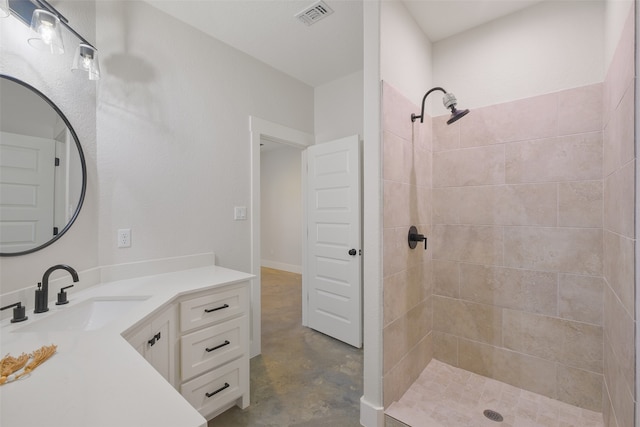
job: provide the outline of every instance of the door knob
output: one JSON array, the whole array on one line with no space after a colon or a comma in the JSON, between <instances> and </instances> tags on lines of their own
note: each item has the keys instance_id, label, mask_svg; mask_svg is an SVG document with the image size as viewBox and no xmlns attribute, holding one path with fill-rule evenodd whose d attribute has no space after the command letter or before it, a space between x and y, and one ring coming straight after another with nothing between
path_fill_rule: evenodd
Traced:
<instances>
[{"instance_id":1,"label":"door knob","mask_svg":"<svg viewBox=\"0 0 640 427\"><path fill-rule=\"evenodd\" d=\"M355 256L357 254L357 250L354 248L353 248L349 250L348 254L352 256Z\"/></svg>"}]
</instances>

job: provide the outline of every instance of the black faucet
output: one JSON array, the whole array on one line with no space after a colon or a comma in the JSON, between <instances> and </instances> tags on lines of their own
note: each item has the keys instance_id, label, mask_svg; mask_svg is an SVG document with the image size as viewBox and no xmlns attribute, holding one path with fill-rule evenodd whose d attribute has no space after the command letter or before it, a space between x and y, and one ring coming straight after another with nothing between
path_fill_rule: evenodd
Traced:
<instances>
[{"instance_id":1,"label":"black faucet","mask_svg":"<svg viewBox=\"0 0 640 427\"><path fill-rule=\"evenodd\" d=\"M48 283L49 277L52 272L56 270L61 269L65 270L70 273L72 277L74 282L79 282L78 274L75 269L67 265L62 264L58 264L53 266L46 270L42 278L42 282L38 284L38 288L35 292L35 306L34 313L41 313L45 312L49 310L48 305Z\"/></svg>"}]
</instances>

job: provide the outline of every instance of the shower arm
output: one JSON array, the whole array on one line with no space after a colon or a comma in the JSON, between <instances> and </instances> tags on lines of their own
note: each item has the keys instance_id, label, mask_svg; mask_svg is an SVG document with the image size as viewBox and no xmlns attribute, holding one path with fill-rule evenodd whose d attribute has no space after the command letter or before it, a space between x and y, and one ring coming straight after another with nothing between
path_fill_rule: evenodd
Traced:
<instances>
[{"instance_id":1,"label":"shower arm","mask_svg":"<svg viewBox=\"0 0 640 427\"><path fill-rule=\"evenodd\" d=\"M424 95L422 102L421 113L421 115L417 116L414 114L411 115L411 121L414 123L416 119L420 119L420 122L423 123L424 112L426 97L427 99L428 95L437 90L441 91L445 94L447 93L443 88L439 87L435 87L431 89Z\"/></svg>"}]
</instances>

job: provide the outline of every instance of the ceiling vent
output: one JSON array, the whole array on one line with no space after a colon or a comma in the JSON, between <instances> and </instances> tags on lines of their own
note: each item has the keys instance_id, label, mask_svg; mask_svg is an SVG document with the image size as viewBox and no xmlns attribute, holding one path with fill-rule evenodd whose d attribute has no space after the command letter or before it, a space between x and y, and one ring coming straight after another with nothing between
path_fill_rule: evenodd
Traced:
<instances>
[{"instance_id":1,"label":"ceiling vent","mask_svg":"<svg viewBox=\"0 0 640 427\"><path fill-rule=\"evenodd\" d=\"M334 12L324 1L318 1L309 7L295 15L297 19L309 26L319 21Z\"/></svg>"}]
</instances>

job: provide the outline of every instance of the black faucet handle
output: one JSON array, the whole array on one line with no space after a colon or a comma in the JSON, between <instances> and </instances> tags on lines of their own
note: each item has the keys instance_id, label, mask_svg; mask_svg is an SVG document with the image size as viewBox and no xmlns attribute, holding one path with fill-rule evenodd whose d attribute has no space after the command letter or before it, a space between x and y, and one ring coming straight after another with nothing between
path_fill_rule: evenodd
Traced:
<instances>
[{"instance_id":1,"label":"black faucet handle","mask_svg":"<svg viewBox=\"0 0 640 427\"><path fill-rule=\"evenodd\" d=\"M74 286L72 283L71 285L64 287L62 287L60 291L57 295L57 300L56 305L63 305L68 303L69 302L67 299L67 294L65 290Z\"/></svg>"},{"instance_id":2,"label":"black faucet handle","mask_svg":"<svg viewBox=\"0 0 640 427\"><path fill-rule=\"evenodd\" d=\"M25 315L26 307L22 306L21 302L16 302L18 303L11 304L4 307L0 308L0 311L13 307L14 307L13 312L13 316L11 320L11 323L15 323L24 321L28 319L29 318Z\"/></svg>"}]
</instances>

